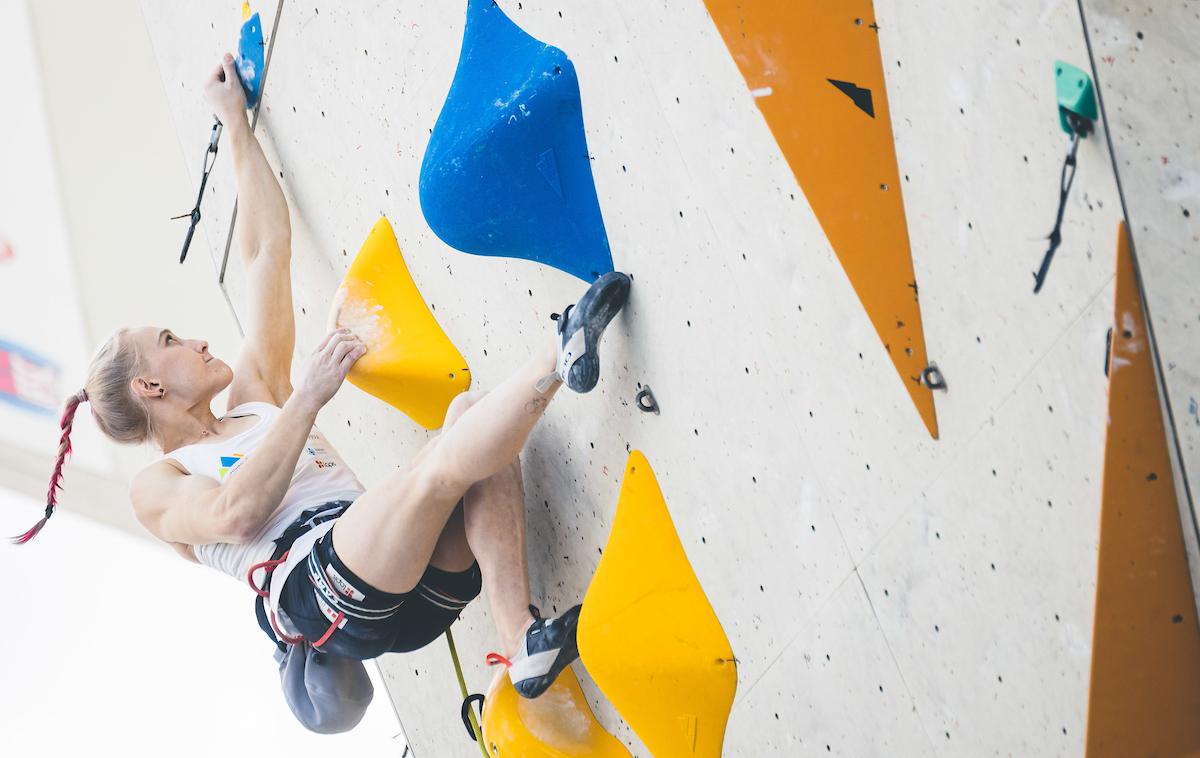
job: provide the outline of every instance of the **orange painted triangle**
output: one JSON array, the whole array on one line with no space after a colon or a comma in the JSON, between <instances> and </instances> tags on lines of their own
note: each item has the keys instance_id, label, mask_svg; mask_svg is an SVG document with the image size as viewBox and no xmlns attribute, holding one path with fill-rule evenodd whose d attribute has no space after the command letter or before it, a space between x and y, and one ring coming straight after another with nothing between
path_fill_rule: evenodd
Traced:
<instances>
[{"instance_id":1,"label":"orange painted triangle","mask_svg":"<svg viewBox=\"0 0 1200 758\"><path fill-rule=\"evenodd\" d=\"M1143 755L1176 756L1200 754L1200 632L1150 344L1124 222L1119 229L1116 275L1115 320L1111 339L1108 423L1104 470L1086 750L1088 758Z\"/></svg>"},{"instance_id":2,"label":"orange painted triangle","mask_svg":"<svg viewBox=\"0 0 1200 758\"><path fill-rule=\"evenodd\" d=\"M798 0L752 3L735 0L705 0L709 11L748 84L781 149L881 339L930 434L937 439L938 431L932 392L920 380L928 364L872 2L868 0Z\"/></svg>"}]
</instances>

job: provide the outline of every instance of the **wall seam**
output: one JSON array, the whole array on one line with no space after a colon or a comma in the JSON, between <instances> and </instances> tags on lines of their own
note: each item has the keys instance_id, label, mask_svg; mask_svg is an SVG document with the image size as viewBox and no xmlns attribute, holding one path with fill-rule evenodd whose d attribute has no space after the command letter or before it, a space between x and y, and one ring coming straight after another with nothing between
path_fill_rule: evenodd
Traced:
<instances>
[{"instance_id":1,"label":"wall seam","mask_svg":"<svg viewBox=\"0 0 1200 758\"><path fill-rule=\"evenodd\" d=\"M1166 412L1166 424L1173 451L1172 457L1179 469L1185 499L1191 519L1191 525L1196 541L1200 545L1200 526L1191 490L1181 442L1154 329L1154 324L1138 258L1134 229L1125 197L1115 150L1112 140L1090 35L1083 0L1076 0L1078 8L1101 118L1117 190L1128 231L1130 251L1135 278L1142 304L1162 404Z\"/></svg>"}]
</instances>

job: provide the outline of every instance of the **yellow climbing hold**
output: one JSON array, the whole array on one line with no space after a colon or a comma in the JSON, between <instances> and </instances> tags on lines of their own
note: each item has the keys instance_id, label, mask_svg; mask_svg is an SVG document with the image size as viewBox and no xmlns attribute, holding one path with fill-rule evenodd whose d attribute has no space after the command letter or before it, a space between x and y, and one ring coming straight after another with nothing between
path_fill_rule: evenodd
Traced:
<instances>
[{"instance_id":1,"label":"yellow climbing hold","mask_svg":"<svg viewBox=\"0 0 1200 758\"><path fill-rule=\"evenodd\" d=\"M584 601L578 632L581 659L594 680L656 758L683 756L719 756L737 683L735 659L728 640L684 552L653 471L642 452L634 451L629 458L611 534Z\"/></svg>"},{"instance_id":2,"label":"yellow climbing hold","mask_svg":"<svg viewBox=\"0 0 1200 758\"><path fill-rule=\"evenodd\" d=\"M506 673L499 676L485 697L482 730L488 753L496 758L630 758L630 752L598 723L572 670L567 667L540 697L531 700L519 696Z\"/></svg>"},{"instance_id":3,"label":"yellow climbing hold","mask_svg":"<svg viewBox=\"0 0 1200 758\"><path fill-rule=\"evenodd\" d=\"M242 21L244 22L248 20L251 15L251 9L248 0L243 0L242 7Z\"/></svg>"},{"instance_id":4,"label":"yellow climbing hold","mask_svg":"<svg viewBox=\"0 0 1200 758\"><path fill-rule=\"evenodd\" d=\"M391 226L386 218L380 218L353 262L335 296L330 319L330 327L348 327L366 343L368 350L349 372L348 380L357 387L394 406L428 429L440 428L451 400L470 386L470 375L465 360L435 320L410 275Z\"/></svg>"}]
</instances>

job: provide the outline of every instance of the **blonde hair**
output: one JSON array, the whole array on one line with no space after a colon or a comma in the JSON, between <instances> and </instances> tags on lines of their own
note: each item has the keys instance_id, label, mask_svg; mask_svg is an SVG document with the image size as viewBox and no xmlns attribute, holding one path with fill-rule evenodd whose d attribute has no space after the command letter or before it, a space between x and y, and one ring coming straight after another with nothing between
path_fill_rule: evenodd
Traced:
<instances>
[{"instance_id":1,"label":"blonde hair","mask_svg":"<svg viewBox=\"0 0 1200 758\"><path fill-rule=\"evenodd\" d=\"M143 359L128 329L120 329L105 342L92 358L84 388L67 399L60 422L61 434L56 459L47 493L45 515L38 523L21 535L11 539L14 544L25 544L38 534L53 514L57 504L57 493L62 487L62 469L72 450L70 438L75 414L80 404L86 401L91 403L93 417L101 431L108 437L119 443L137 445L155 438L150 415L142 399L133 394L131 382L143 368Z\"/></svg>"},{"instance_id":2,"label":"blonde hair","mask_svg":"<svg viewBox=\"0 0 1200 758\"><path fill-rule=\"evenodd\" d=\"M145 368L142 356L128 329L120 329L105 342L92 358L84 388L86 398L91 404L93 417L101 431L109 438L122 444L139 444L155 439L149 412L143 400L135 395L131 388L131 381Z\"/></svg>"}]
</instances>

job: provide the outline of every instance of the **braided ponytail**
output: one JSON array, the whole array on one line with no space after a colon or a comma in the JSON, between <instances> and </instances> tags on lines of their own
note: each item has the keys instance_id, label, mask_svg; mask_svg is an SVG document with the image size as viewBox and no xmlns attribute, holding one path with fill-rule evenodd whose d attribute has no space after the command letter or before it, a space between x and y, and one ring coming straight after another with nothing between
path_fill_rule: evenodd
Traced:
<instances>
[{"instance_id":1,"label":"braided ponytail","mask_svg":"<svg viewBox=\"0 0 1200 758\"><path fill-rule=\"evenodd\" d=\"M11 538L12 544L21 545L33 539L43 528L53 514L57 503L58 492L62 486L63 467L72 450L70 439L75 414L80 404L88 400L86 390L81 390L67 400L63 415L60 420L61 433L57 457L46 498L45 516L32 527L20 536Z\"/></svg>"},{"instance_id":2,"label":"braided ponytail","mask_svg":"<svg viewBox=\"0 0 1200 758\"><path fill-rule=\"evenodd\" d=\"M100 347L91 360L84 388L67 400L60 423L62 431L55 464L47 493L45 515L40 521L23 534L10 540L15 544L25 544L35 537L54 513L61 484L63 467L72 450L70 436L76 411L81 403L88 402L96 425L103 434L116 442L124 444L140 444L155 439L155 430L144 402L131 391L130 383L144 367L143 359L129 329L119 329Z\"/></svg>"}]
</instances>

